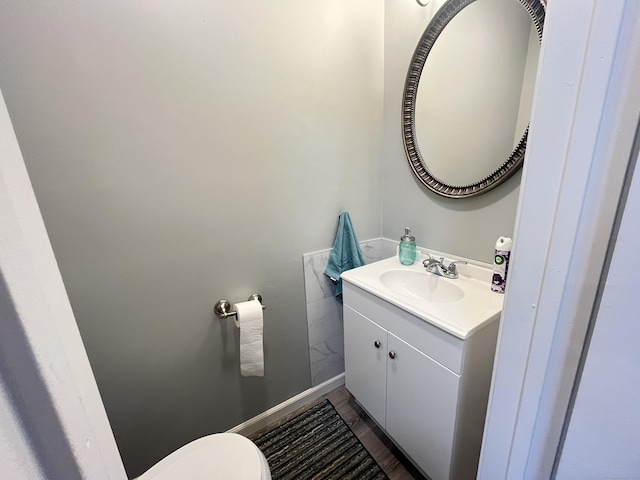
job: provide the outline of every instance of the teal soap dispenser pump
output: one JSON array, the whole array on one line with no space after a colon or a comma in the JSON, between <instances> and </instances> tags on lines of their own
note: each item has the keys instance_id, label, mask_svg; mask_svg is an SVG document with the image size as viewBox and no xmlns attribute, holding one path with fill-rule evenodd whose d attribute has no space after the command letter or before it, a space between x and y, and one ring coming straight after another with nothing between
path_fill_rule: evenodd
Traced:
<instances>
[{"instance_id":1,"label":"teal soap dispenser pump","mask_svg":"<svg viewBox=\"0 0 640 480\"><path fill-rule=\"evenodd\" d=\"M416 260L416 248L415 237L411 235L411 231L409 227L405 227L405 233L400 239L399 252L399 256L400 262L404 265L412 265Z\"/></svg>"}]
</instances>

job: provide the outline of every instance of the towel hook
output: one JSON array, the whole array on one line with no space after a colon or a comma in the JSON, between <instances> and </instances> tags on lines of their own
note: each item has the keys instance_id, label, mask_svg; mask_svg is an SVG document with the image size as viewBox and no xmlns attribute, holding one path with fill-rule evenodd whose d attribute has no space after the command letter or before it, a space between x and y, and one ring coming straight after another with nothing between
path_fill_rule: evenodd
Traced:
<instances>
[{"instance_id":1,"label":"towel hook","mask_svg":"<svg viewBox=\"0 0 640 480\"><path fill-rule=\"evenodd\" d=\"M222 319L226 318L230 316L236 316L238 312L231 310L231 303L225 299L221 299L215 304L214 309L214 313ZM248 299L247 301L256 300L262 305L262 309L265 310L266 308L264 304L262 304L262 298L260 294L254 293Z\"/></svg>"}]
</instances>

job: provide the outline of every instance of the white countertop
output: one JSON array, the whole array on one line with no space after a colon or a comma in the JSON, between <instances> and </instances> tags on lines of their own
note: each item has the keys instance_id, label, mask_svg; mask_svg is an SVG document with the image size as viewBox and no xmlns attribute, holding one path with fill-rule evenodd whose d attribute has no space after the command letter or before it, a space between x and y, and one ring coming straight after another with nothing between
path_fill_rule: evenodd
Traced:
<instances>
[{"instance_id":1,"label":"white countertop","mask_svg":"<svg viewBox=\"0 0 640 480\"><path fill-rule=\"evenodd\" d=\"M426 256L419 253L416 263L410 266L403 266L396 256L341 273L342 279L398 307L435 326L461 339L465 339L491 322L499 318L502 310L504 295L492 291L490 286L492 270L478 263L458 266L459 279L449 279L427 272L422 264ZM451 282L464 291L464 296L458 300L447 302L432 302L414 295L398 293L385 286L381 279L382 274L392 270L412 270L416 272L424 272L430 285L436 286L438 282ZM451 260L447 258L444 263L448 265ZM453 256L453 260L459 259Z\"/></svg>"}]
</instances>

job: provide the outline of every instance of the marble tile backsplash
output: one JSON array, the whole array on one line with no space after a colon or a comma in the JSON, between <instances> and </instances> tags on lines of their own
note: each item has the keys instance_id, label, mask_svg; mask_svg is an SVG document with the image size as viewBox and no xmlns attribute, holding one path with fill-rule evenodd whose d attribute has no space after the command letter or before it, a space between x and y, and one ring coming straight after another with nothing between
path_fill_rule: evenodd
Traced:
<instances>
[{"instance_id":1,"label":"marble tile backsplash","mask_svg":"<svg viewBox=\"0 0 640 480\"><path fill-rule=\"evenodd\" d=\"M324 274L331 249L311 253L303 254L303 264L305 285L306 305L310 355L311 377L313 387L339 374L344 372L344 357L342 305L335 297L333 283ZM383 238L379 238L360 242L366 264L396 255L397 242Z\"/></svg>"}]
</instances>

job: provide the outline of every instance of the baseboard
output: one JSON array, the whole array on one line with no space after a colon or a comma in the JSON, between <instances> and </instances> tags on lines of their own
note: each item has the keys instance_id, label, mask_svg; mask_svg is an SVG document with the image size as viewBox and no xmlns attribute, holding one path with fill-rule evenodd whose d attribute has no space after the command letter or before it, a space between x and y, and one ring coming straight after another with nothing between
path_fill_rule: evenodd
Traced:
<instances>
[{"instance_id":1,"label":"baseboard","mask_svg":"<svg viewBox=\"0 0 640 480\"><path fill-rule=\"evenodd\" d=\"M287 400L252 418L232 428L227 432L238 433L247 436L254 433L301 407L321 397L332 390L339 387L345 383L345 374L342 373Z\"/></svg>"}]
</instances>

